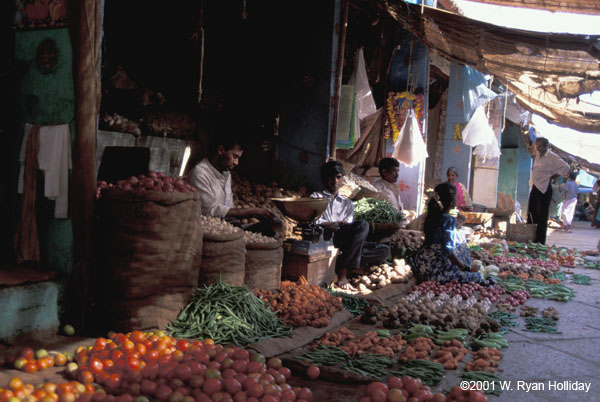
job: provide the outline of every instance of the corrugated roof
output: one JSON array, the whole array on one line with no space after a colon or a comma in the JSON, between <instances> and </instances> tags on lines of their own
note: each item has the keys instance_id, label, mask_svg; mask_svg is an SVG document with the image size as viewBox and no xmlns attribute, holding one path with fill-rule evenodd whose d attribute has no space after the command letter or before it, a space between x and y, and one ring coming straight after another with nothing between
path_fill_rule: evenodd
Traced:
<instances>
[{"instance_id":1,"label":"corrugated roof","mask_svg":"<svg viewBox=\"0 0 600 402\"><path fill-rule=\"evenodd\" d=\"M596 0L512 0L468 0L473 2L512 7L536 9L557 12L561 12L581 14L587 14L600 15L600 1Z\"/></svg>"},{"instance_id":2,"label":"corrugated roof","mask_svg":"<svg viewBox=\"0 0 600 402\"><path fill-rule=\"evenodd\" d=\"M586 132L600 133L600 108L577 100L578 95L600 89L600 37L584 35L540 33L501 27L467 18L460 15L429 7L405 3L395 4L386 1L381 5L406 29L410 31L429 47L454 61L472 66L482 72L491 74L504 85L517 95L517 100L525 107L563 126Z\"/></svg>"}]
</instances>

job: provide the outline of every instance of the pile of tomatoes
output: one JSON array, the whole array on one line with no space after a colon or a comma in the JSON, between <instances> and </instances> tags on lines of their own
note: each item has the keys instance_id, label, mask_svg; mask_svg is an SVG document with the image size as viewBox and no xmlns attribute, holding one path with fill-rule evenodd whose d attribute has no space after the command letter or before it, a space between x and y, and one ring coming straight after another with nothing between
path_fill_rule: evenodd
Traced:
<instances>
[{"instance_id":1,"label":"pile of tomatoes","mask_svg":"<svg viewBox=\"0 0 600 402\"><path fill-rule=\"evenodd\" d=\"M367 385L365 394L358 402L403 402L407 401L424 402L449 402L453 401L462 402L487 402L488 398L480 391L471 390L467 391L462 391L459 386L454 387L447 396L441 393L432 393L429 387L423 384L420 379L404 376L401 378L392 376L388 379L386 383L378 382L373 382Z\"/></svg>"},{"instance_id":2,"label":"pile of tomatoes","mask_svg":"<svg viewBox=\"0 0 600 402\"><path fill-rule=\"evenodd\" d=\"M85 385L77 381L71 381L58 383L46 382L37 386L30 384L26 384L19 378L16 377L11 379L5 388L0 388L0 401L5 402L18 400L35 402L36 401L61 401L70 402L74 401L87 402L93 399L99 401L103 400L106 395L102 390L96 390L94 386L90 384Z\"/></svg>"},{"instance_id":3,"label":"pile of tomatoes","mask_svg":"<svg viewBox=\"0 0 600 402\"><path fill-rule=\"evenodd\" d=\"M263 355L249 352L241 347L217 345L211 339L191 341L170 337L159 331L148 333L134 331L128 334L114 334L108 339L99 337L93 346L79 348L74 355L79 367L73 374L83 384L97 383L104 387L107 393L117 396L119 402L130 402L142 396L151 400L170 401L239 401L272 402L281 400L311 402L313 397L310 389L291 386L285 382L291 377L291 370L282 366L280 358L272 358L266 361Z\"/></svg>"},{"instance_id":4,"label":"pile of tomatoes","mask_svg":"<svg viewBox=\"0 0 600 402\"><path fill-rule=\"evenodd\" d=\"M28 373L34 373L55 366L64 366L68 362L70 357L63 353L59 353L51 356L46 350L42 349L35 351L30 347L24 347L19 351L17 355L11 358L11 362L13 367L18 370L24 371Z\"/></svg>"}]
</instances>

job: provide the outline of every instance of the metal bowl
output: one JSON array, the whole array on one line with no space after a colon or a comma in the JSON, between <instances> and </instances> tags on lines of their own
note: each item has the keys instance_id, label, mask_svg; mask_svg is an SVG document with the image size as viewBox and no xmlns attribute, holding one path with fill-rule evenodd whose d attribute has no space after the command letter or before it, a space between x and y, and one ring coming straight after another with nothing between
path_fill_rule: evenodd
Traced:
<instances>
[{"instance_id":1,"label":"metal bowl","mask_svg":"<svg viewBox=\"0 0 600 402\"><path fill-rule=\"evenodd\" d=\"M287 217L302 223L307 223L312 222L319 218L325 210L330 200L326 198L271 198L271 200L280 211Z\"/></svg>"}]
</instances>

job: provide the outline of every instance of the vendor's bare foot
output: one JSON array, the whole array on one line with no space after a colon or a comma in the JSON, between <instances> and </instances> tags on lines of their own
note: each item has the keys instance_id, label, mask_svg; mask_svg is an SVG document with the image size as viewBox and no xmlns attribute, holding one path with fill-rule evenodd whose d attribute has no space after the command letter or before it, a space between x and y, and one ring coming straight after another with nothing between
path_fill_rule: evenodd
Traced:
<instances>
[{"instance_id":1,"label":"vendor's bare foot","mask_svg":"<svg viewBox=\"0 0 600 402\"><path fill-rule=\"evenodd\" d=\"M340 279L336 282L336 286L344 290L355 290L351 284L350 284L346 278L342 278L344 279Z\"/></svg>"}]
</instances>

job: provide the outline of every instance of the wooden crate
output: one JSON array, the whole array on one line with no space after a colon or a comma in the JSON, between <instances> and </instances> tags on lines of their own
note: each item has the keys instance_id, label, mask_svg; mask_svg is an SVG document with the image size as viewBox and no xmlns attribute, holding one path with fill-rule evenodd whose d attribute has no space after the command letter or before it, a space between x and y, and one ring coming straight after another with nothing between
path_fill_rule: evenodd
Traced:
<instances>
[{"instance_id":1,"label":"wooden crate","mask_svg":"<svg viewBox=\"0 0 600 402\"><path fill-rule=\"evenodd\" d=\"M296 281L302 274L307 280L310 284L320 285L323 281L329 285L334 279L335 275L335 266L338 250L334 249L333 251L329 250L320 254L308 255L295 254L285 250L282 271L282 279L284 279Z\"/></svg>"}]
</instances>

